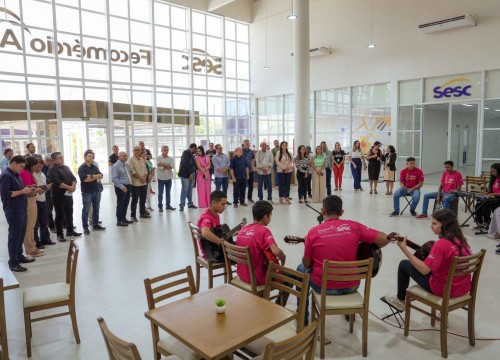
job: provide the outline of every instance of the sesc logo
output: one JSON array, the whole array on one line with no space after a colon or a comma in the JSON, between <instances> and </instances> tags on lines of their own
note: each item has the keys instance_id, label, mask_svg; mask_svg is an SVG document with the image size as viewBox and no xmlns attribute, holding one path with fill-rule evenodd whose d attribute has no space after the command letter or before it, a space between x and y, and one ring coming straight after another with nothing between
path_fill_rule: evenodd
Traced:
<instances>
[{"instance_id":1,"label":"sesc logo","mask_svg":"<svg viewBox=\"0 0 500 360\"><path fill-rule=\"evenodd\" d=\"M472 86L470 84L462 87L461 85L455 86L449 86L450 84L458 82L470 82L470 80L465 78L458 78L447 81L443 85L435 87L433 90L434 95L433 96L436 100L444 97L448 98L452 97L471 96L470 90Z\"/></svg>"}]
</instances>

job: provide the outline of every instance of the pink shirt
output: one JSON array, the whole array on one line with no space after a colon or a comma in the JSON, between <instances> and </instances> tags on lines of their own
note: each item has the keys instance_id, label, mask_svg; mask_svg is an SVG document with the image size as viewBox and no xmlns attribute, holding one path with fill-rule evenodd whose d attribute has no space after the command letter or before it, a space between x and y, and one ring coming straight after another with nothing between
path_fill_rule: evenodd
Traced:
<instances>
[{"instance_id":1,"label":"pink shirt","mask_svg":"<svg viewBox=\"0 0 500 360\"><path fill-rule=\"evenodd\" d=\"M358 246L359 242L373 243L376 239L378 231L367 227L355 221L339 219L332 219L312 228L308 233L305 242L304 258L313 260L311 281L320 287L322 283L323 265L324 260L339 261L356 261ZM333 281L329 281L327 285L328 289L340 289L353 287L359 283L359 281L340 282Z\"/></svg>"},{"instance_id":2,"label":"pink shirt","mask_svg":"<svg viewBox=\"0 0 500 360\"><path fill-rule=\"evenodd\" d=\"M432 246L429 256L425 259L424 263L431 269L431 274L429 282L432 291L435 295L442 296L444 291L449 269L454 258L458 256L465 256L472 255L470 248L466 247L462 248L462 254L460 254L460 247L456 244L460 244L460 240L456 239L454 244L449 239L441 238ZM467 294L471 288L471 275L469 274L463 276L455 277L452 283L450 297L459 297Z\"/></svg>"},{"instance_id":3,"label":"pink shirt","mask_svg":"<svg viewBox=\"0 0 500 360\"><path fill-rule=\"evenodd\" d=\"M455 171L451 174L446 171L445 171L442 176L441 180L441 184L443 187L443 191L448 194L451 190L455 190L456 189L464 184L461 173L459 171Z\"/></svg>"},{"instance_id":4,"label":"pink shirt","mask_svg":"<svg viewBox=\"0 0 500 360\"><path fill-rule=\"evenodd\" d=\"M241 246L248 246L251 255L254 268L257 285L261 285L265 284L267 271L266 258L264 252L270 248L270 246L276 244L275 240L271 232L268 228L260 224L254 223L245 226L238 232L236 245ZM237 264L237 273L241 280L247 283L250 283L249 267L243 264Z\"/></svg>"},{"instance_id":5,"label":"pink shirt","mask_svg":"<svg viewBox=\"0 0 500 360\"><path fill-rule=\"evenodd\" d=\"M213 215L209 208L205 210L205 211L200 217L197 223L197 227L201 230L205 227L211 228L220 225L220 219L219 214ZM202 254L203 258L207 259L206 258L201 245L200 243L200 250Z\"/></svg>"},{"instance_id":6,"label":"pink shirt","mask_svg":"<svg viewBox=\"0 0 500 360\"><path fill-rule=\"evenodd\" d=\"M36 181L31 173L27 170L24 170L24 169L19 172L19 175L25 186L36 185Z\"/></svg>"},{"instance_id":7,"label":"pink shirt","mask_svg":"<svg viewBox=\"0 0 500 360\"><path fill-rule=\"evenodd\" d=\"M500 193L500 178L498 177L497 177L493 184L491 191L491 193Z\"/></svg>"},{"instance_id":8,"label":"pink shirt","mask_svg":"<svg viewBox=\"0 0 500 360\"><path fill-rule=\"evenodd\" d=\"M409 170L406 168L400 171L400 180L407 188L411 188L424 181L424 175L422 171L418 168L414 168L413 170Z\"/></svg>"}]
</instances>

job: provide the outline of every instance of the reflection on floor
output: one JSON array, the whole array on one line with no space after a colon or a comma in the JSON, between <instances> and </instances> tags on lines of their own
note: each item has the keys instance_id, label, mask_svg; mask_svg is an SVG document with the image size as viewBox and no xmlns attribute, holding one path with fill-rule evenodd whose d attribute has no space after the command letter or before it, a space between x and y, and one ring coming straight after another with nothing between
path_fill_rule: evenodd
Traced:
<instances>
[{"instance_id":1,"label":"reflection on floor","mask_svg":"<svg viewBox=\"0 0 500 360\"><path fill-rule=\"evenodd\" d=\"M119 336L136 343L144 359L153 359L150 327L144 316L147 306L142 279L172 271L193 263L193 253L187 225L188 220L196 221L202 209L159 213L154 211L151 218L125 228L116 227L114 216L115 195L110 186L103 192L101 218L107 230L78 238L77 243L81 248L77 274L77 311L81 340L81 345L75 345L69 317L53 319L33 324L32 358L37 360L106 359L106 351L96 320L99 316L104 317L110 328ZM401 330L376 319L389 313L389 308L378 299L386 293L395 293L397 266L403 255L395 245L388 245L383 252L383 265L377 277L373 279L370 309L373 313L369 320L368 353L371 359L395 359L440 358L439 333L432 331L414 331L405 339ZM433 239L428 220L416 220L408 215L390 219L388 215L392 210L392 197L385 195L385 184L379 184L379 195L370 195L366 192L353 192L351 180L345 179L342 192L336 192L344 199L345 218L359 221L385 232L397 231L420 243ZM6 291L6 309L11 359L26 359L25 338L22 305L22 288L63 281L67 244L58 244L47 249L45 256L28 265L28 272L17 275L21 289ZM476 316L476 333L478 338L500 337L500 288L498 284L498 257L493 254L496 242L483 236L474 236L472 230L466 228L465 232L475 253L482 248L488 249L481 278ZM301 261L303 246L289 246L282 241L285 235L304 235L316 222L316 213L297 202L297 187L292 187L293 206L276 204L270 227L279 245L287 253L287 265L294 268ZM356 321L353 334L349 334L347 322L340 316L330 316L327 320L327 335L334 342L326 347L327 358L361 358L361 321ZM476 359L497 358L500 351L500 342L478 341L475 347L470 347L467 340L461 337L448 335L449 359L472 358ZM464 310L451 313L448 331L463 335L467 335L467 323ZM222 216L223 223L235 224L244 216L251 219L251 208L237 208L229 207ZM413 312L411 329L430 329L430 320ZM75 223L81 231L81 199L79 193L75 197ZM7 261L7 236L0 237L1 261ZM174 180L172 205L177 207L180 182ZM0 213L0 232L6 235L7 229L4 215ZM202 290L207 288L206 272L202 272ZM435 190L436 186L425 185L422 193ZM466 215L461 204L458 217L463 220ZM321 204L313 204L318 210Z\"/></svg>"}]
</instances>

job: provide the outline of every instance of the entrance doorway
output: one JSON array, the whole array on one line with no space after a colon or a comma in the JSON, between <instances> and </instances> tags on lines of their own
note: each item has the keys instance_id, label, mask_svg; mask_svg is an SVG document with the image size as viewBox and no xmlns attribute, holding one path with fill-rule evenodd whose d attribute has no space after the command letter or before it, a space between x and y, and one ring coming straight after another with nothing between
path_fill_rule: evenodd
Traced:
<instances>
[{"instance_id":1,"label":"entrance doorway","mask_svg":"<svg viewBox=\"0 0 500 360\"><path fill-rule=\"evenodd\" d=\"M88 149L92 149L95 154L95 161L99 166L100 171L103 173L103 183L109 183L110 179L109 175L108 158L108 127L106 122L94 120L95 121L69 120L64 119L62 122L63 136L63 153L65 157L65 163L73 172L76 176L79 166L84 162L84 152Z\"/></svg>"},{"instance_id":2,"label":"entrance doorway","mask_svg":"<svg viewBox=\"0 0 500 360\"><path fill-rule=\"evenodd\" d=\"M423 127L422 168L425 174L439 173L443 171L443 165L444 161L449 160L453 161L457 170L461 172L463 176L473 176L479 171L478 150L477 152L478 136L479 102L471 102L467 103L456 103L424 105L423 110Z\"/></svg>"}]
</instances>

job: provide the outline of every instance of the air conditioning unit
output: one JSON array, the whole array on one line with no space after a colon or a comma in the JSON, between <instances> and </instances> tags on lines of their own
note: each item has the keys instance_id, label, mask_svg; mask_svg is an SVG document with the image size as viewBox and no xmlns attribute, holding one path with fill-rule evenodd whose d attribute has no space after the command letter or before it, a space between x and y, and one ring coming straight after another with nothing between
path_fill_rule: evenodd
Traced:
<instances>
[{"instance_id":1,"label":"air conditioning unit","mask_svg":"<svg viewBox=\"0 0 500 360\"><path fill-rule=\"evenodd\" d=\"M328 47L316 47L318 48L313 48L309 50L310 57L316 57L326 55L330 55L332 52L332 48ZM291 53L291 56L294 56L294 53Z\"/></svg>"},{"instance_id":2,"label":"air conditioning unit","mask_svg":"<svg viewBox=\"0 0 500 360\"><path fill-rule=\"evenodd\" d=\"M476 26L475 17L470 14L459 16L430 23L419 25L419 29L424 33L429 33L441 31L458 28L469 26Z\"/></svg>"}]
</instances>

